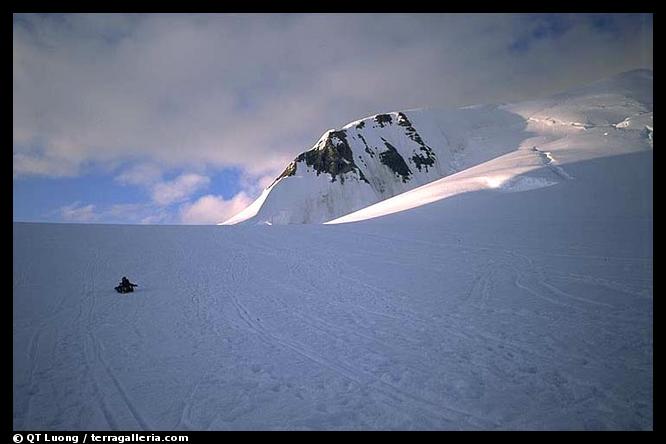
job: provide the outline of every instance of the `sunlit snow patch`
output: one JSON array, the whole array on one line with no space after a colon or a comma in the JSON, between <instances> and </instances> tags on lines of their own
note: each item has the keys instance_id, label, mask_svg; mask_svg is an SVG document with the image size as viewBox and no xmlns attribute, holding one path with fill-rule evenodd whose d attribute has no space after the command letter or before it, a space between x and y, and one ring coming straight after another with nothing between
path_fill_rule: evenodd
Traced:
<instances>
[{"instance_id":1,"label":"sunlit snow patch","mask_svg":"<svg viewBox=\"0 0 666 444\"><path fill-rule=\"evenodd\" d=\"M241 222L250 218L256 215L259 210L268 196L270 191L270 187L265 189L260 196L250 205L242 211L229 219L223 222L217 225L232 225Z\"/></svg>"},{"instance_id":2,"label":"sunlit snow patch","mask_svg":"<svg viewBox=\"0 0 666 444\"><path fill-rule=\"evenodd\" d=\"M503 183L499 190L505 192L515 192L526 191L551 186L556 184L559 182L542 177L519 176Z\"/></svg>"},{"instance_id":3,"label":"sunlit snow patch","mask_svg":"<svg viewBox=\"0 0 666 444\"><path fill-rule=\"evenodd\" d=\"M481 180L485 182L485 183L489 188L493 188L493 189L502 187L502 185L506 182L508 178L505 176L492 176L490 177L482 177Z\"/></svg>"}]
</instances>

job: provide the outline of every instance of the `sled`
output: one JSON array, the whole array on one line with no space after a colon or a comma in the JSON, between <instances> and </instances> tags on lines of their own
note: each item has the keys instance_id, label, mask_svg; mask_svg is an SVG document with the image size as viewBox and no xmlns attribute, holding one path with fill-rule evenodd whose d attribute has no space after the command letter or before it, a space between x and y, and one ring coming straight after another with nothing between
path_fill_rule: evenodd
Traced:
<instances>
[{"instance_id":1,"label":"sled","mask_svg":"<svg viewBox=\"0 0 666 444\"><path fill-rule=\"evenodd\" d=\"M127 287L117 286L116 285L115 290L119 293L124 293L133 292L134 290L132 286Z\"/></svg>"}]
</instances>

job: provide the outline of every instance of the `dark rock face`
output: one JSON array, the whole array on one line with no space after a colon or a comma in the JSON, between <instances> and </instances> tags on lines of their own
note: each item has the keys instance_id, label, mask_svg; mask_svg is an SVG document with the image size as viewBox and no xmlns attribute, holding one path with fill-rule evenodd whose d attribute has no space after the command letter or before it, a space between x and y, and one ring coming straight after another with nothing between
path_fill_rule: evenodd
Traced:
<instances>
[{"instance_id":1,"label":"dark rock face","mask_svg":"<svg viewBox=\"0 0 666 444\"><path fill-rule=\"evenodd\" d=\"M422 171L422 165L427 173L428 167L433 165L435 160L435 155L431 148L425 144L420 136L414 128L405 114L401 112L398 115L398 125L402 126L406 128L405 133L410 139L420 145L420 150L423 153L418 153L410 158L414 163L419 171Z\"/></svg>"},{"instance_id":2,"label":"dark rock face","mask_svg":"<svg viewBox=\"0 0 666 444\"><path fill-rule=\"evenodd\" d=\"M362 141L364 143L365 147L364 151L370 155L372 159L373 157L374 159L375 153L369 147L364 137L360 134L358 134L358 136Z\"/></svg>"},{"instance_id":3,"label":"dark rock face","mask_svg":"<svg viewBox=\"0 0 666 444\"><path fill-rule=\"evenodd\" d=\"M402 156L399 154L395 147L382 138L385 145L387 147L387 151L379 153L380 159L381 162L397 174L401 176L403 183L405 183L409 180L412 173Z\"/></svg>"},{"instance_id":4,"label":"dark rock face","mask_svg":"<svg viewBox=\"0 0 666 444\"><path fill-rule=\"evenodd\" d=\"M385 124L389 125L392 124L392 117L388 114L380 114L376 116L375 115L375 120L382 128L386 125Z\"/></svg>"},{"instance_id":5,"label":"dark rock face","mask_svg":"<svg viewBox=\"0 0 666 444\"><path fill-rule=\"evenodd\" d=\"M421 146L425 146L425 145L419 134L415 130L405 114L399 111L398 116L398 125L406 128L406 133L410 138Z\"/></svg>"},{"instance_id":6,"label":"dark rock face","mask_svg":"<svg viewBox=\"0 0 666 444\"><path fill-rule=\"evenodd\" d=\"M295 162L299 162L303 161L317 172L317 176L321 173L329 173L332 177L332 182L336 182L336 176L340 176L341 183L344 183L344 174L350 172L355 171L361 180L368 182L359 168L354 162L353 158L353 154L347 140L346 132L342 130L340 131L332 131L321 145L313 149L303 153L296 158Z\"/></svg>"},{"instance_id":7,"label":"dark rock face","mask_svg":"<svg viewBox=\"0 0 666 444\"><path fill-rule=\"evenodd\" d=\"M270 186L271 186L276 182L279 180L284 177L294 176L296 172L297 168L296 163L295 161L292 161L282 173L272 182Z\"/></svg>"},{"instance_id":8,"label":"dark rock face","mask_svg":"<svg viewBox=\"0 0 666 444\"><path fill-rule=\"evenodd\" d=\"M422 155L421 153L413 155L411 159L414 163L419 171L421 171L423 166L428 173L428 166L432 166L434 163L434 154L428 149L421 148L422 151L425 151L425 155Z\"/></svg>"},{"instance_id":9,"label":"dark rock face","mask_svg":"<svg viewBox=\"0 0 666 444\"><path fill-rule=\"evenodd\" d=\"M413 173L408 162L412 163L418 171L428 172L428 167L432 167L435 163L436 157L433 151L423 140L404 113L398 112L396 117L389 114L377 114L373 120L382 128L395 124L405 128L405 135L418 145L411 157L403 158L394 146L381 137L387 150L383 151L376 147L371 147L361 133L367 122L362 121L355 125L356 131L352 137L357 136L365 147L364 151L372 158L379 157L380 162L390 168L405 184L409 181ZM271 186L281 178L295 175L299 162L304 162L308 167L312 167L317 174L325 173L331 175L331 182L335 182L339 175L341 183L344 183L346 173L354 172L361 181L371 184L353 159L353 152L349 144L347 130L337 130L331 132L314 148L299 155L276 179ZM363 158L359 155L359 160L367 167Z\"/></svg>"}]
</instances>

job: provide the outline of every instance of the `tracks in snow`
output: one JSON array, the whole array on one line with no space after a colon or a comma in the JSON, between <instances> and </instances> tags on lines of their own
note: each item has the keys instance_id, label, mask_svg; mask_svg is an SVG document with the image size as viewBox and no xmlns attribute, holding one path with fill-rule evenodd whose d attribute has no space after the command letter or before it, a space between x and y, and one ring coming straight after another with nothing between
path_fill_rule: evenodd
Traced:
<instances>
[{"instance_id":1,"label":"tracks in snow","mask_svg":"<svg viewBox=\"0 0 666 444\"><path fill-rule=\"evenodd\" d=\"M92 258L89 262L83 279L84 285L82 305L87 303L88 307L86 319L78 321L82 330L83 340L84 369L89 376L96 399L102 413L109 427L113 430L120 428L127 428L117 419L118 413L116 405L109 403L108 399L120 399L122 404L141 430L151 430L151 428L135 406L122 382L115 374L113 370L108 364L104 356L104 346L97 337L95 328L97 324L95 318L97 313L98 293L96 289L96 277L99 273L101 257L100 251L96 248ZM109 387L115 388L112 393L107 392Z\"/></svg>"},{"instance_id":2,"label":"tracks in snow","mask_svg":"<svg viewBox=\"0 0 666 444\"><path fill-rule=\"evenodd\" d=\"M287 334L281 334L266 325L253 315L237 294L229 292L229 296L238 315L249 331L253 332L269 347L278 347L296 353L307 360L352 382L362 389L370 389L373 394L380 395L379 401L385 404L395 411L402 411L406 405L411 404L412 408L448 427L453 427L457 424L475 424L480 427L491 428L499 426L493 421L441 402L436 402L411 392L388 380L341 358L349 357L345 355L324 354L312 345L307 345L302 341ZM360 337L380 345L389 346L377 339L356 331L343 330L330 323L309 315L293 306L289 312L302 322L315 328L325 336L338 341L349 342L351 337ZM240 270L246 269L247 259L240 254L234 262L241 264ZM241 280L246 278L241 274L234 274L234 279ZM359 341L353 341L354 345L359 346ZM411 371L419 371L414 366ZM297 270L295 276L302 274ZM367 352L374 352L371 347Z\"/></svg>"}]
</instances>

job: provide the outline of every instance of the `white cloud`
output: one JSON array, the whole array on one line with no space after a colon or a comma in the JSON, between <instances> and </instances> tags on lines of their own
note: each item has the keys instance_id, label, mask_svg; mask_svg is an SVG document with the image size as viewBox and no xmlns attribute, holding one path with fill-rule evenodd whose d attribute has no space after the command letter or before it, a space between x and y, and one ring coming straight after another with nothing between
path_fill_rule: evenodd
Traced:
<instances>
[{"instance_id":1,"label":"white cloud","mask_svg":"<svg viewBox=\"0 0 666 444\"><path fill-rule=\"evenodd\" d=\"M140 204L115 204L99 206L92 204L83 204L79 201L59 208L57 213L62 221L88 223L95 222L100 223L127 223L150 224L180 223L189 224L217 224L244 210L254 199L244 192L240 192L230 199L226 200L221 196L210 194L201 197L192 202L185 202L176 208L169 208L154 203Z\"/></svg>"},{"instance_id":2,"label":"white cloud","mask_svg":"<svg viewBox=\"0 0 666 444\"><path fill-rule=\"evenodd\" d=\"M157 213L149 215L139 219L139 224L152 224L171 223L172 219L170 215L165 213L157 212Z\"/></svg>"},{"instance_id":3,"label":"white cloud","mask_svg":"<svg viewBox=\"0 0 666 444\"><path fill-rule=\"evenodd\" d=\"M274 174L270 175L266 175L262 176L257 179L257 183L261 191L271 185L279 174Z\"/></svg>"},{"instance_id":4,"label":"white cloud","mask_svg":"<svg viewBox=\"0 0 666 444\"><path fill-rule=\"evenodd\" d=\"M125 169L122 173L115 177L116 181L122 184L131 185L137 185L148 186L153 184L161 179L162 173L161 169L157 166L152 164L139 164Z\"/></svg>"},{"instance_id":5,"label":"white cloud","mask_svg":"<svg viewBox=\"0 0 666 444\"><path fill-rule=\"evenodd\" d=\"M208 194L202 197L193 203L182 205L180 212L180 218L182 223L189 224L214 224L219 223L231 217L246 208L252 201L244 192L236 194L232 199L226 200L220 196Z\"/></svg>"},{"instance_id":6,"label":"white cloud","mask_svg":"<svg viewBox=\"0 0 666 444\"><path fill-rule=\"evenodd\" d=\"M256 174L246 173L241 175L239 179L239 186L249 197L256 198L261 194L263 190L272 184L280 173L284 170L286 163L277 168L269 170L261 171Z\"/></svg>"},{"instance_id":7,"label":"white cloud","mask_svg":"<svg viewBox=\"0 0 666 444\"><path fill-rule=\"evenodd\" d=\"M95 212L95 205L91 204L83 206L78 202L73 203L73 204L61 207L59 210L61 217L64 221L71 222L92 222L98 219L98 216Z\"/></svg>"},{"instance_id":8,"label":"white cloud","mask_svg":"<svg viewBox=\"0 0 666 444\"><path fill-rule=\"evenodd\" d=\"M166 182L162 182L155 184L152 188L152 200L159 205L168 205L185 200L192 194L202 188L208 185L210 181L208 177L196 174L182 174L172 181Z\"/></svg>"},{"instance_id":9,"label":"white cloud","mask_svg":"<svg viewBox=\"0 0 666 444\"><path fill-rule=\"evenodd\" d=\"M84 204L78 201L68 205L58 208L54 213L64 222L99 223L140 224L152 224L179 223L177 211L158 206L153 203L110 204L106 205Z\"/></svg>"}]
</instances>

